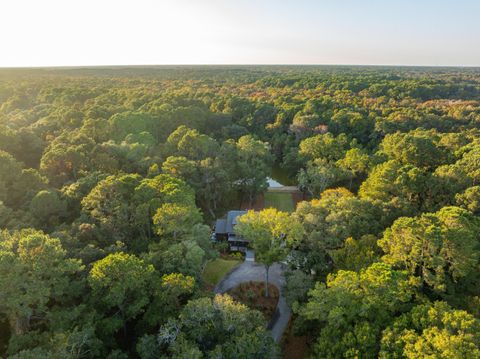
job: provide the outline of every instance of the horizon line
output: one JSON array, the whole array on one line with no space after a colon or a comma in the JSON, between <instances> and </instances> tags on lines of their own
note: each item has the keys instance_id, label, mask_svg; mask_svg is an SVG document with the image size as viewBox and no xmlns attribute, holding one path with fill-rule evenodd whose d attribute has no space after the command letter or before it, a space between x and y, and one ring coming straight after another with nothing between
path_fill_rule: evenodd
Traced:
<instances>
[{"instance_id":1,"label":"horizon line","mask_svg":"<svg viewBox=\"0 0 480 359\"><path fill-rule=\"evenodd\" d=\"M64 65L18 66L0 66L0 70L31 69L70 69L93 68L97 68L132 67L136 67L140 68L153 67L212 67L216 66L223 67L242 67L265 66L275 67L288 66L319 67L323 66L352 67L396 67L447 68L480 68L480 64L476 65L463 65L465 64L447 65L419 64L345 64L323 63L314 64L308 63L217 63L219 64L213 63L172 63L170 64L105 64L83 65Z\"/></svg>"}]
</instances>

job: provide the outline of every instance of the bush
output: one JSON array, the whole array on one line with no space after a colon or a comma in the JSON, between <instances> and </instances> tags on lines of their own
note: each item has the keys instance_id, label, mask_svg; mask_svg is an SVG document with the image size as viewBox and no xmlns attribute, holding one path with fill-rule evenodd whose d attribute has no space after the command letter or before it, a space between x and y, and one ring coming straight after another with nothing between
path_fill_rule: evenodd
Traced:
<instances>
[{"instance_id":1,"label":"bush","mask_svg":"<svg viewBox=\"0 0 480 359\"><path fill-rule=\"evenodd\" d=\"M226 242L214 242L214 248L219 252L223 254L226 253L228 253L229 247L228 243Z\"/></svg>"},{"instance_id":2,"label":"bush","mask_svg":"<svg viewBox=\"0 0 480 359\"><path fill-rule=\"evenodd\" d=\"M242 252L232 252L234 253L230 253L230 257L234 259L243 260L245 256L246 255Z\"/></svg>"}]
</instances>

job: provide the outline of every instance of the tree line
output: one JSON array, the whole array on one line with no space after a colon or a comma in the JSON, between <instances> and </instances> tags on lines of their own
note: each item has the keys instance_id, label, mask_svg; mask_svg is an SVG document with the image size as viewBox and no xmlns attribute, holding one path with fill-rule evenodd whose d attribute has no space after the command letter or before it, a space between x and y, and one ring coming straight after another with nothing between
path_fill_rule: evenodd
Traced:
<instances>
[{"instance_id":1,"label":"tree line","mask_svg":"<svg viewBox=\"0 0 480 359\"><path fill-rule=\"evenodd\" d=\"M239 230L255 244L261 262L267 266L279 260L288 264L286 297L294 312L294 332L310 336L312 358L415 358L419 357L474 358L480 356L480 130L480 71L473 69L386 68L257 66L253 67L212 67L104 69L0 70L0 355L16 358L276 358L281 352L268 334L261 315L226 296L216 296L203 290L201 274L204 264L219 255L210 238L212 221L244 203L251 203L266 190L272 166L280 166L308 197L291 215L271 209L249 214L240 220Z\"/></svg>"}]
</instances>

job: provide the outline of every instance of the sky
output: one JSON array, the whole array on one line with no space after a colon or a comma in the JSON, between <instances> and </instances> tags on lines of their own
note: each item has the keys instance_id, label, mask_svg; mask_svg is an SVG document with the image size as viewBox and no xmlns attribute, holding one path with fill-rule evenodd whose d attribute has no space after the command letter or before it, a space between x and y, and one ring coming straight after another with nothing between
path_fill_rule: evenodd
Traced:
<instances>
[{"instance_id":1,"label":"sky","mask_svg":"<svg viewBox=\"0 0 480 359\"><path fill-rule=\"evenodd\" d=\"M200 64L327 64L480 66L480 0L207 0L0 0L0 67L50 66Z\"/></svg>"}]
</instances>

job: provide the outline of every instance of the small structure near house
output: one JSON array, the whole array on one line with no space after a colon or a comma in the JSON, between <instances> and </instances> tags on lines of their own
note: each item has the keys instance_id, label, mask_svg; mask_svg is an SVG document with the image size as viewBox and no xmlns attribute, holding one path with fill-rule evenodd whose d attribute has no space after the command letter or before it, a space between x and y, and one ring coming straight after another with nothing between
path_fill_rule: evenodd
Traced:
<instances>
[{"instance_id":1,"label":"small structure near house","mask_svg":"<svg viewBox=\"0 0 480 359\"><path fill-rule=\"evenodd\" d=\"M239 236L235 232L235 226L237 222L237 218L247 213L247 211L241 210L232 210L227 213L227 217L224 219L219 219L216 221L214 234L216 241L227 241L229 245L231 251L240 251L245 252L248 247L248 241Z\"/></svg>"}]
</instances>

